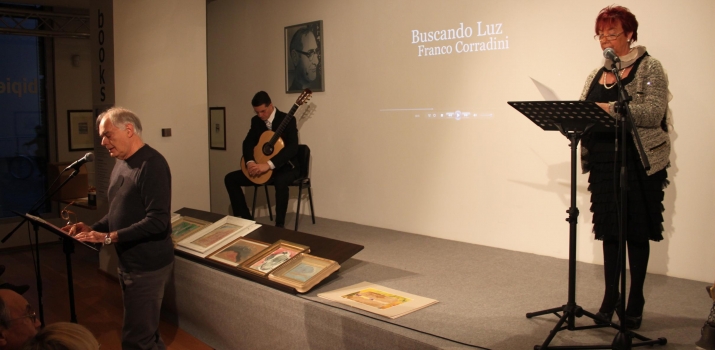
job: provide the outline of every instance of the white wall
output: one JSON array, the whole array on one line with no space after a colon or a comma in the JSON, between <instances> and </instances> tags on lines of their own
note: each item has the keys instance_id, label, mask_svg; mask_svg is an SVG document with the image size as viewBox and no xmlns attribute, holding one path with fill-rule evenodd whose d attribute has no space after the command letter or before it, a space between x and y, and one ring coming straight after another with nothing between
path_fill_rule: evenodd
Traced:
<instances>
[{"instance_id":1,"label":"white wall","mask_svg":"<svg viewBox=\"0 0 715 350\"><path fill-rule=\"evenodd\" d=\"M298 95L284 93L284 27L322 19L324 28L325 91L313 94L317 112L300 128L300 140L312 148L312 175L316 214L323 217L560 258L568 257L568 223L564 221L569 204L570 164L568 141L557 132L545 133L507 105L507 101L544 100L531 79L544 83L561 99L578 99L585 77L602 62L600 46L592 39L595 16L606 3L595 1L488 2L459 0L437 2L425 0L409 1L239 1L219 0L208 3L208 60L209 106L227 108L228 151L211 151L211 209L228 214L229 201L223 185L223 175L238 168L240 146L252 115L250 100L255 91L267 90L279 108L287 111ZM715 259L709 252L715 241L709 220L713 215L715 159L707 153L715 144L707 133L715 127L709 102L715 94L715 69L710 62L715 53L713 47L715 2L703 0L681 2L633 0L621 2L635 13L640 23L639 42L665 66L671 81L674 147L669 172L671 184L666 191L665 241L653 244L649 272L712 282ZM501 23L509 42L509 50L418 58L416 45L411 43L411 29L423 31L453 28L461 23L476 28L477 23ZM577 254L580 261L602 263L601 249L591 233L587 176L578 176L579 229ZM433 106L486 112L492 116L462 121L416 118L410 113L380 112L386 108Z\"/></svg>"},{"instance_id":2,"label":"white wall","mask_svg":"<svg viewBox=\"0 0 715 350\"><path fill-rule=\"evenodd\" d=\"M55 111L56 117L58 162L69 162L81 158L87 151L69 151L67 110L92 110L91 70L90 39L54 38L55 97ZM94 163L86 163L86 167L88 172L90 185L94 183ZM74 66L72 60L76 54L79 66Z\"/></svg>"},{"instance_id":3,"label":"white wall","mask_svg":"<svg viewBox=\"0 0 715 350\"><path fill-rule=\"evenodd\" d=\"M55 87L57 123L58 161L73 161L83 156L86 151L69 152L67 114L67 110L92 110L90 41L87 39L54 38ZM73 66L72 58L76 54L78 58L79 66Z\"/></svg>"},{"instance_id":4,"label":"white wall","mask_svg":"<svg viewBox=\"0 0 715 350\"><path fill-rule=\"evenodd\" d=\"M114 1L114 40L115 104L135 111L143 122L143 140L164 155L170 166L172 174L172 210L188 207L209 211L208 152L206 62L206 2L201 0L166 1ZM172 137L161 137L161 128L171 128Z\"/></svg>"}]
</instances>

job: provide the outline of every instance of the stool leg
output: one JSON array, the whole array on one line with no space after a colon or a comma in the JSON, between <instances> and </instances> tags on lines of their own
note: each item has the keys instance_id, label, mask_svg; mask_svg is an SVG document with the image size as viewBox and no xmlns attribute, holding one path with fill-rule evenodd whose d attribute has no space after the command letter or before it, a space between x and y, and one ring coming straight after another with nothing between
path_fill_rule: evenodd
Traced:
<instances>
[{"instance_id":1,"label":"stool leg","mask_svg":"<svg viewBox=\"0 0 715 350\"><path fill-rule=\"evenodd\" d=\"M263 186L265 190L267 203L268 207L269 215L270 220L273 221L273 218L271 205L267 185L263 185Z\"/></svg>"},{"instance_id":2,"label":"stool leg","mask_svg":"<svg viewBox=\"0 0 715 350\"><path fill-rule=\"evenodd\" d=\"M254 186L253 201L252 209L251 211L251 215L255 220L255 216L256 198L256 194L257 188L258 187Z\"/></svg>"},{"instance_id":3,"label":"stool leg","mask_svg":"<svg viewBox=\"0 0 715 350\"><path fill-rule=\"evenodd\" d=\"M311 211L312 223L315 224L315 218L313 206L312 191L310 186L308 186L309 198L310 207Z\"/></svg>"},{"instance_id":4,"label":"stool leg","mask_svg":"<svg viewBox=\"0 0 715 350\"><path fill-rule=\"evenodd\" d=\"M297 231L298 229L298 224L300 212L301 195L302 191L302 182L299 186L299 190L298 199L295 222L295 229L293 230Z\"/></svg>"}]
</instances>

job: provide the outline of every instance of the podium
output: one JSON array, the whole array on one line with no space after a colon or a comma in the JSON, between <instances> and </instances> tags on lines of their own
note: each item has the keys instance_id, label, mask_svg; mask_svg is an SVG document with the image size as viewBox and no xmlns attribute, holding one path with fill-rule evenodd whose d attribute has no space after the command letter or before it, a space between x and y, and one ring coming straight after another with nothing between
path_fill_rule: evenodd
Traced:
<instances>
[{"instance_id":1,"label":"podium","mask_svg":"<svg viewBox=\"0 0 715 350\"><path fill-rule=\"evenodd\" d=\"M74 289L71 260L71 255L74 251L74 244L75 242L88 248L95 251L99 250L96 246L80 241L63 231L58 227L47 221L37 216L29 214L23 214L13 211L17 215L31 222L36 232L40 226L41 227L60 237L63 243L63 252L65 252L68 283L68 287L70 308L71 322L77 323L77 318L75 308ZM35 267L39 270L39 264ZM42 303L40 299L40 305Z\"/></svg>"},{"instance_id":2,"label":"podium","mask_svg":"<svg viewBox=\"0 0 715 350\"><path fill-rule=\"evenodd\" d=\"M558 131L570 140L571 158L571 170L570 207L567 211L570 228L569 241L569 259L568 300L566 304L562 306L525 314L527 318L554 313L559 320L543 343L534 347L534 349L604 349L617 348L612 345L548 346L558 332L565 330L572 331L608 327L620 329L620 326L611 322L607 324L575 327L575 318L585 316L595 320L603 321L577 304L575 298L576 274L576 253L577 223L579 212L576 204L577 162L577 146L584 134L593 131L615 131L618 126L618 121L603 110L595 102L581 101L527 101L521 102L511 101L507 103L528 118L539 127L546 131ZM633 346L639 346L655 344L665 344L666 340L662 338L651 340L636 333L630 333L635 337L644 342Z\"/></svg>"}]
</instances>

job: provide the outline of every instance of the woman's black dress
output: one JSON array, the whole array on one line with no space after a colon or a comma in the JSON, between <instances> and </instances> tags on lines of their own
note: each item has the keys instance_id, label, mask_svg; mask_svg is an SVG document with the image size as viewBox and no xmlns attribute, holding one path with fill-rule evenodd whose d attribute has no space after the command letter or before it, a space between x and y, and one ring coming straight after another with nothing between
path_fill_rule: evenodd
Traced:
<instances>
[{"instance_id":1,"label":"woman's black dress","mask_svg":"<svg viewBox=\"0 0 715 350\"><path fill-rule=\"evenodd\" d=\"M591 210L593 214L593 230L597 240L617 240L619 231L619 209L620 195L619 176L621 164L621 153L616 144L621 132L620 128L615 132L598 132L587 134L583 139L583 145L588 149L587 162L589 169L589 190L591 194ZM665 168L650 176L646 174L633 140L632 133L628 133L626 158L628 179L627 218L627 240L634 242L659 241L663 239L663 208L664 188L668 185L667 174ZM618 86L607 89L599 82L606 69L602 69L595 77L586 98L587 101L599 102L618 101ZM641 60L637 60L627 77L623 79L623 84L629 84L635 76Z\"/></svg>"}]
</instances>

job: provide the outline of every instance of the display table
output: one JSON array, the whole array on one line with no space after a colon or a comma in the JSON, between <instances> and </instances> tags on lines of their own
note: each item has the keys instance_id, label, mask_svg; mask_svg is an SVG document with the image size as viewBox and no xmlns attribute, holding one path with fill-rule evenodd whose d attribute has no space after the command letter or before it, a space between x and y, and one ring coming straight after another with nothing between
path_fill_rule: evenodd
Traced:
<instances>
[{"instance_id":1,"label":"display table","mask_svg":"<svg viewBox=\"0 0 715 350\"><path fill-rule=\"evenodd\" d=\"M279 240L284 240L310 247L310 254L316 256L336 261L340 265L363 249L364 247L360 245L314 235L272 226L264 225L245 236L245 237L271 244ZM285 292L296 293L294 288L269 280L267 276L259 276L239 269L224 265L215 261L193 255L183 251L175 250L175 255L197 263L217 269L229 274L242 277L271 287ZM215 222L226 216L224 215L187 208L183 208L175 212L181 215L211 222ZM339 273L338 269L334 274Z\"/></svg>"}]
</instances>

